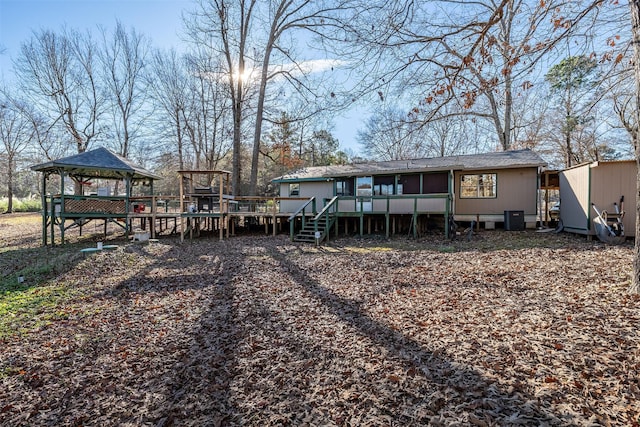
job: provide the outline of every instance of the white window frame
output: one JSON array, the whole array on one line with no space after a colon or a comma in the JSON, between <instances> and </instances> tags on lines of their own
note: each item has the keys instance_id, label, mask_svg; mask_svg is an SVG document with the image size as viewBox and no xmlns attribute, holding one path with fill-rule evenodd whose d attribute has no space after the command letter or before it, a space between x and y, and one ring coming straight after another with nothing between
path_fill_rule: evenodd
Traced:
<instances>
[{"instance_id":1,"label":"white window frame","mask_svg":"<svg viewBox=\"0 0 640 427\"><path fill-rule=\"evenodd\" d=\"M473 174L460 174L460 199L484 199L497 198L497 173L477 173Z\"/></svg>"}]
</instances>

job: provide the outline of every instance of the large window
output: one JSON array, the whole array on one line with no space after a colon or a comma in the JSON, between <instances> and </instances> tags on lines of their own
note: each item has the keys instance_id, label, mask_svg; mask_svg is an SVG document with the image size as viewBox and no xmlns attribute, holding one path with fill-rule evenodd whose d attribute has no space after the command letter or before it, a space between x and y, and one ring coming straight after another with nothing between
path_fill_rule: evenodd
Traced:
<instances>
[{"instance_id":1,"label":"large window","mask_svg":"<svg viewBox=\"0 0 640 427\"><path fill-rule=\"evenodd\" d=\"M460 197L463 198L493 198L497 197L497 174L461 174Z\"/></svg>"},{"instance_id":2,"label":"large window","mask_svg":"<svg viewBox=\"0 0 640 427\"><path fill-rule=\"evenodd\" d=\"M402 189L399 188L398 194L420 194L420 183L421 179L420 174L413 174L409 175L400 175L398 181L399 184L402 185Z\"/></svg>"},{"instance_id":3,"label":"large window","mask_svg":"<svg viewBox=\"0 0 640 427\"><path fill-rule=\"evenodd\" d=\"M449 174L446 172L440 172L436 173L427 173L423 175L423 194L448 193L449 189Z\"/></svg>"},{"instance_id":4,"label":"large window","mask_svg":"<svg viewBox=\"0 0 640 427\"><path fill-rule=\"evenodd\" d=\"M395 176L375 176L374 179L374 195L394 195L395 180Z\"/></svg>"},{"instance_id":5,"label":"large window","mask_svg":"<svg viewBox=\"0 0 640 427\"><path fill-rule=\"evenodd\" d=\"M353 182L354 182L353 178L344 178L336 180L336 196L354 196L354 186Z\"/></svg>"}]
</instances>

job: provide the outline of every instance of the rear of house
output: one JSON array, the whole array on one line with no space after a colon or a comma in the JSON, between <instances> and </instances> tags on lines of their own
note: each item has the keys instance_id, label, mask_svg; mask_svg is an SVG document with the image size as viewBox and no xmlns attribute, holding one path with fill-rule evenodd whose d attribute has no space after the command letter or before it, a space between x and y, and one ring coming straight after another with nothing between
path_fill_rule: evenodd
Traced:
<instances>
[{"instance_id":1,"label":"rear of house","mask_svg":"<svg viewBox=\"0 0 640 427\"><path fill-rule=\"evenodd\" d=\"M450 217L458 221L479 221L489 228L494 228L496 223L505 222L505 212L515 212L523 217L522 223L535 228L537 208L537 193L539 186L539 171L547 164L530 149L504 152L397 161L360 163L350 165L313 167L291 173L274 180L280 187L280 197L292 197L315 198L318 212L330 202L332 215L338 218L356 218L362 234L365 221L369 227L372 221L377 222L389 232L408 227L414 231L430 226L438 218L446 225ZM296 213L296 206L300 201L282 201L280 209ZM350 225L345 221L345 228Z\"/></svg>"}]
</instances>

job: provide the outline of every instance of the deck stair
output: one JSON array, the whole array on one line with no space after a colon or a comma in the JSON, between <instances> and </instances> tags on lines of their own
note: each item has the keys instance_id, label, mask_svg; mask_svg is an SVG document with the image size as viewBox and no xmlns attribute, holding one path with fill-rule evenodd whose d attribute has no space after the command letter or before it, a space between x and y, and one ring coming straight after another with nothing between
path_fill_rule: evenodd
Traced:
<instances>
[{"instance_id":1,"label":"deck stair","mask_svg":"<svg viewBox=\"0 0 640 427\"><path fill-rule=\"evenodd\" d=\"M315 243L319 243L328 239L330 229L336 221L337 211L337 202L338 198L336 195L326 204L322 210L313 217L305 221L304 210L309 204L315 203L313 198L308 201L297 210L289 219L291 226L290 230L291 240L298 242ZM302 228L298 233L294 235L294 218L300 213L302 213ZM316 240L316 232L318 232L320 237ZM313 211L315 215L315 204L313 204Z\"/></svg>"},{"instance_id":2,"label":"deck stair","mask_svg":"<svg viewBox=\"0 0 640 427\"><path fill-rule=\"evenodd\" d=\"M294 241L299 242L315 243L316 241L315 235L316 231L320 232L320 238L318 243L325 240L329 231L329 230L335 221L335 215L330 215L328 216L323 216L314 221L313 220L306 223L304 227L300 230L294 238Z\"/></svg>"}]
</instances>

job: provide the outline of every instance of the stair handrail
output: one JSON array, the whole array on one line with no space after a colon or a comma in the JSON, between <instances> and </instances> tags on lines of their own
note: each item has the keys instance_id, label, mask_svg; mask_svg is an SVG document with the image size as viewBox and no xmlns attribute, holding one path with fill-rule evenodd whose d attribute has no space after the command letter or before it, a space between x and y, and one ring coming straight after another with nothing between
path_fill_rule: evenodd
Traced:
<instances>
[{"instance_id":1,"label":"stair handrail","mask_svg":"<svg viewBox=\"0 0 640 427\"><path fill-rule=\"evenodd\" d=\"M312 197L308 200L295 211L288 219L288 221L293 221L297 215L304 211L309 204L313 202L312 210L314 214L316 210L315 205L315 197Z\"/></svg>"},{"instance_id":2,"label":"stair handrail","mask_svg":"<svg viewBox=\"0 0 640 427\"><path fill-rule=\"evenodd\" d=\"M288 218L290 229L290 238L293 242L294 232L294 220L298 214L302 213L302 227L304 228L306 223L306 219L305 210L309 204L312 204L312 211L315 215L316 209L316 201L315 197L312 197L303 204Z\"/></svg>"},{"instance_id":3,"label":"stair handrail","mask_svg":"<svg viewBox=\"0 0 640 427\"><path fill-rule=\"evenodd\" d=\"M312 221L317 222L328 210L331 207L335 204L339 197L340 196L334 196L324 207L312 220Z\"/></svg>"},{"instance_id":4,"label":"stair handrail","mask_svg":"<svg viewBox=\"0 0 640 427\"><path fill-rule=\"evenodd\" d=\"M314 232L317 233L318 231L318 222L320 218L324 215L326 219L325 223L326 227L324 231L326 236L328 236L329 229L331 228L332 223L329 222L329 213L330 208L334 207L334 206L339 198L339 196L334 196L324 207L312 220L314 225Z\"/></svg>"}]
</instances>

